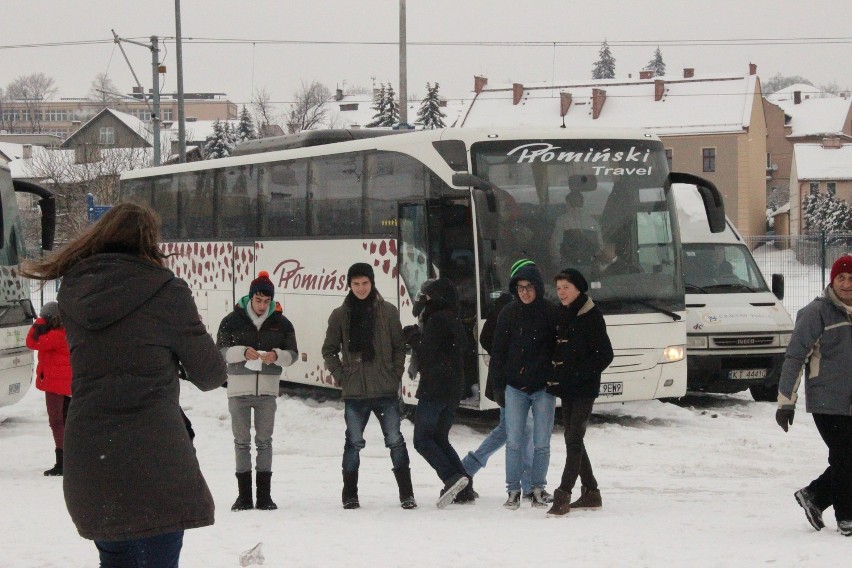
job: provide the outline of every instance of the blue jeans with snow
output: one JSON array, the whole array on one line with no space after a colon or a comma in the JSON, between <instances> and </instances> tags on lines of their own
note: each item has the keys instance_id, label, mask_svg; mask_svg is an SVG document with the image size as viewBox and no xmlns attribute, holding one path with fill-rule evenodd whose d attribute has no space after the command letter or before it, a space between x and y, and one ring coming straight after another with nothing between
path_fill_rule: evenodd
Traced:
<instances>
[{"instance_id":1,"label":"blue jeans with snow","mask_svg":"<svg viewBox=\"0 0 852 568\"><path fill-rule=\"evenodd\" d=\"M366 426L371 414L375 415L378 420L383 433L385 445L390 451L393 468L408 468L410 462L405 441L400 430L401 420L398 397L385 397L366 399L345 399L344 415L346 427L342 469L347 472L357 471L360 465L360 452L366 445L363 435Z\"/></svg>"},{"instance_id":2,"label":"blue jeans with snow","mask_svg":"<svg viewBox=\"0 0 852 568\"><path fill-rule=\"evenodd\" d=\"M498 425L492 430L475 451L470 452L462 459L462 463L468 475L472 477L482 468L486 466L488 459L507 443L507 434L505 418L505 410L500 408L500 419ZM532 492L532 486L530 480L534 450L532 437L533 421L530 413L527 418L526 427L522 444L522 463L521 488L525 494Z\"/></svg>"},{"instance_id":3,"label":"blue jeans with snow","mask_svg":"<svg viewBox=\"0 0 852 568\"><path fill-rule=\"evenodd\" d=\"M182 548L184 532L183 530L147 538L119 541L95 541L100 556L100 568L178 568L179 557Z\"/></svg>"},{"instance_id":4,"label":"blue jeans with snow","mask_svg":"<svg viewBox=\"0 0 852 568\"><path fill-rule=\"evenodd\" d=\"M505 396L505 410L507 434L506 457L506 483L508 491L516 491L521 489L520 481L523 469L522 448L528 415L532 412L533 422L533 460L530 478L532 486L545 488L550 456L550 440L552 435L555 413L556 398L543 390L530 394L506 385Z\"/></svg>"}]
</instances>

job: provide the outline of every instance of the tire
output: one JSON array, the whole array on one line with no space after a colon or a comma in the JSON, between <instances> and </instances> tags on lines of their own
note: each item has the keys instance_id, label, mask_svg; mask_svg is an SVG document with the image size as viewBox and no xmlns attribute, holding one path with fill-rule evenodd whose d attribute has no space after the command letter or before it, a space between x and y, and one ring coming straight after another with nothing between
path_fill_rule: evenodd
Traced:
<instances>
[{"instance_id":1,"label":"tire","mask_svg":"<svg viewBox=\"0 0 852 568\"><path fill-rule=\"evenodd\" d=\"M758 402L776 402L778 394L778 385L767 386L759 385L749 387L749 390L754 400Z\"/></svg>"}]
</instances>

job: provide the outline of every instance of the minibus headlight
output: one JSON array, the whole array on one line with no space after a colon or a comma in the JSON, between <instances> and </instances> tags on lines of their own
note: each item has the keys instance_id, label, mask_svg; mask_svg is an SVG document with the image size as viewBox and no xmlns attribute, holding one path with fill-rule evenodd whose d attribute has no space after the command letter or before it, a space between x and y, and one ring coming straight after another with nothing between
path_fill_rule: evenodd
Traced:
<instances>
[{"instance_id":1,"label":"minibus headlight","mask_svg":"<svg viewBox=\"0 0 852 568\"><path fill-rule=\"evenodd\" d=\"M687 343L686 345L687 349L704 349L708 347L708 336L691 335L687 335Z\"/></svg>"},{"instance_id":2,"label":"minibus headlight","mask_svg":"<svg viewBox=\"0 0 852 568\"><path fill-rule=\"evenodd\" d=\"M788 346L792 335L792 333L783 333L779 334L779 345L783 347L784 347Z\"/></svg>"},{"instance_id":3,"label":"minibus headlight","mask_svg":"<svg viewBox=\"0 0 852 568\"><path fill-rule=\"evenodd\" d=\"M685 354L685 350L684 345L674 345L666 347L663 351L663 354L660 360L661 363L668 363L675 362L679 361L683 359Z\"/></svg>"}]
</instances>

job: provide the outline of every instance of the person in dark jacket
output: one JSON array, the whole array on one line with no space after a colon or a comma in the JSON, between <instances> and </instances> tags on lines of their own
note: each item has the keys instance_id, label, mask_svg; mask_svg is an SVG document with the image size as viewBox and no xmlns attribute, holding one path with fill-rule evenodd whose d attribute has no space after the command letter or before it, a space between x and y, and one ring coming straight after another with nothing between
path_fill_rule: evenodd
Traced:
<instances>
[{"instance_id":1,"label":"person in dark jacket","mask_svg":"<svg viewBox=\"0 0 852 568\"><path fill-rule=\"evenodd\" d=\"M614 355L602 313L587 294L588 284L583 275L575 269L567 268L554 277L559 301L556 344L553 355L554 375L548 385L548 392L560 397L562 410L566 448L566 461L559 487L555 490L552 507L547 511L547 516L564 516L572 509L599 509L602 505L601 496L584 443L584 437L595 400L599 393L602 373L613 360ZM571 503L571 493L579 475L581 482L581 497Z\"/></svg>"},{"instance_id":2,"label":"person in dark jacket","mask_svg":"<svg viewBox=\"0 0 852 568\"><path fill-rule=\"evenodd\" d=\"M58 303L52 300L44 304L37 319L29 331L26 340L27 348L38 352L38 360L35 384L38 389L44 391L49 424L54 438L56 463L52 468L43 472L45 476L63 476L64 431L68 408L70 402L72 374L69 349L67 343L65 330L60 317Z\"/></svg>"},{"instance_id":3,"label":"person in dark jacket","mask_svg":"<svg viewBox=\"0 0 852 568\"><path fill-rule=\"evenodd\" d=\"M495 400L505 411L507 434L506 459L506 480L508 497L503 506L509 509L519 509L521 497L520 481L523 468L522 448L527 417L532 411L534 452L531 478L533 487L532 506L545 509L548 505L545 490L556 398L545 390L552 373L552 352L555 341L556 319L556 306L544 298L544 283L540 272L532 261L524 259L513 264L510 286L514 299L499 315L493 341L488 380L492 382Z\"/></svg>"},{"instance_id":4,"label":"person in dark jacket","mask_svg":"<svg viewBox=\"0 0 852 568\"><path fill-rule=\"evenodd\" d=\"M454 414L463 395L464 387L464 352L467 341L465 331L459 318L459 302L458 293L452 282L446 278L438 278L424 288L423 330L417 325L408 326L402 330L407 342L413 348L419 362L419 382L416 394L418 400L414 429L414 447L436 472L444 485L437 504L440 509L450 504L469 482L467 475L459 457L449 440L449 433L454 420Z\"/></svg>"},{"instance_id":5,"label":"person in dark jacket","mask_svg":"<svg viewBox=\"0 0 852 568\"><path fill-rule=\"evenodd\" d=\"M355 263L348 269L347 282L350 290L342 305L334 310L330 316L322 350L325 366L341 389L344 402L344 416L346 428L342 468L343 483L342 500L344 509L356 509L360 507L357 488L360 463L360 452L366 445L363 434L371 413L377 417L383 433L385 445L389 450L398 487L400 503L403 509L416 508L410 472L410 460L402 433L399 394L405 361L406 349L397 308L383 299L376 289L373 267L365 263Z\"/></svg>"},{"instance_id":6,"label":"person in dark jacket","mask_svg":"<svg viewBox=\"0 0 852 568\"><path fill-rule=\"evenodd\" d=\"M102 566L177 566L185 530L214 523L214 503L202 473L179 407L180 389L176 359L184 367L188 380L204 391L217 388L227 379L225 364L199 316L190 288L164 265L164 257L158 248L159 219L149 208L131 203L122 203L109 209L97 223L45 260L25 264L23 274L41 280L63 279L57 298L69 345L73 372L72 395L65 431L64 492L68 512L82 537L95 540Z\"/></svg>"},{"instance_id":7,"label":"person in dark jacket","mask_svg":"<svg viewBox=\"0 0 852 568\"><path fill-rule=\"evenodd\" d=\"M272 440L280 379L284 368L290 366L297 358L297 345L294 327L284 315L280 304L274 301L274 288L267 271L261 271L256 279L251 282L248 295L244 296L220 324L217 336L217 345L228 366L228 406L231 417L236 459L236 475L239 493L231 511L252 509L273 510L278 508L271 497ZM252 500L251 453L252 411L254 415L256 454L256 476L257 496L256 505Z\"/></svg>"},{"instance_id":8,"label":"person in dark jacket","mask_svg":"<svg viewBox=\"0 0 852 568\"><path fill-rule=\"evenodd\" d=\"M810 524L818 531L825 526L822 516L824 510L833 505L839 531L845 536L852 536L852 256L846 255L834 261L830 274L830 283L822 294L798 312L793 333L787 348L779 382L778 408L776 412L776 421L786 432L793 421L803 367L806 398L806 410L812 415L818 431L828 449L828 468L807 486L795 492L794 497L803 509Z\"/></svg>"}]
</instances>

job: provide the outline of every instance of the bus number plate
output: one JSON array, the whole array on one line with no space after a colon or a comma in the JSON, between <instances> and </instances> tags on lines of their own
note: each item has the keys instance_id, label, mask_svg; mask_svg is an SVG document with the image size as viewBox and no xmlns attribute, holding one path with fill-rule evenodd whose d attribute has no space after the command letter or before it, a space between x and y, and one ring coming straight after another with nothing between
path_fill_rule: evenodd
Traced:
<instances>
[{"instance_id":1,"label":"bus number plate","mask_svg":"<svg viewBox=\"0 0 852 568\"><path fill-rule=\"evenodd\" d=\"M747 370L733 370L729 372L729 378L733 380L750 379L761 379L767 377L768 373L768 369L751 369Z\"/></svg>"},{"instance_id":2,"label":"bus number plate","mask_svg":"<svg viewBox=\"0 0 852 568\"><path fill-rule=\"evenodd\" d=\"M623 382L607 382L605 383L601 383L599 393L600 396L615 396L623 394Z\"/></svg>"}]
</instances>

